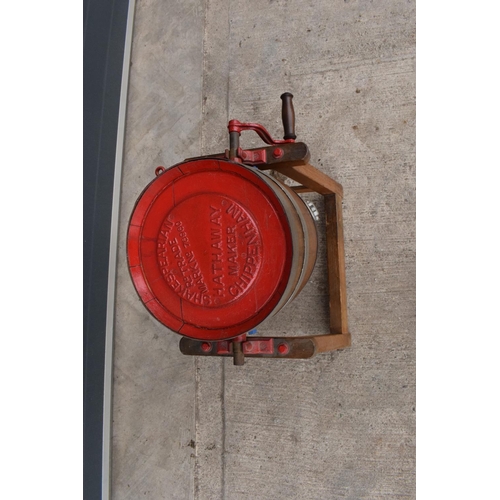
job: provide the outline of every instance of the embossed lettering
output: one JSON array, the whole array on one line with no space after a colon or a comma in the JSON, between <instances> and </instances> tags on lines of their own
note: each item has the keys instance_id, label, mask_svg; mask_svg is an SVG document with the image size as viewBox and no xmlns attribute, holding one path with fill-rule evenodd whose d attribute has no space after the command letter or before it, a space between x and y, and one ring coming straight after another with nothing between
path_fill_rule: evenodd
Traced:
<instances>
[{"instance_id":1,"label":"embossed lettering","mask_svg":"<svg viewBox=\"0 0 500 500\"><path fill-rule=\"evenodd\" d=\"M221 226L221 210L215 207L211 206L210 207L211 212L210 219L211 223Z\"/></svg>"},{"instance_id":2,"label":"embossed lettering","mask_svg":"<svg viewBox=\"0 0 500 500\"><path fill-rule=\"evenodd\" d=\"M168 241L176 262L177 271L185 286L183 287L177 278L171 278L176 271L170 269L170 273L166 277L167 282L175 292L184 297L188 297L188 300L198 301L203 299L197 299L193 291L190 295L184 292L196 284L200 294L208 293L208 288L204 281L198 264L194 257L193 251L186 251L184 257L181 251L179 241L175 238ZM162 270L163 275L166 275L166 270ZM178 229L183 228L176 223ZM180 231L181 235L184 231Z\"/></svg>"},{"instance_id":3,"label":"embossed lettering","mask_svg":"<svg viewBox=\"0 0 500 500\"><path fill-rule=\"evenodd\" d=\"M223 260L222 253L223 255L222 238L222 229L216 226L221 226L221 210L210 205L210 222L211 246L214 251L212 251L211 255L212 291L218 297L225 298L225 285L223 281Z\"/></svg>"},{"instance_id":4,"label":"embossed lettering","mask_svg":"<svg viewBox=\"0 0 500 500\"><path fill-rule=\"evenodd\" d=\"M160 271L168 287L182 299L203 307L219 307L230 302L249 291L253 285L261 268L262 239L256 224L250 213L237 203L221 196L219 200L213 195L207 205L201 212L206 214L206 224L195 226L193 220L186 220L186 225L176 217L175 211L169 214L161 226L157 239L156 257Z\"/></svg>"}]
</instances>

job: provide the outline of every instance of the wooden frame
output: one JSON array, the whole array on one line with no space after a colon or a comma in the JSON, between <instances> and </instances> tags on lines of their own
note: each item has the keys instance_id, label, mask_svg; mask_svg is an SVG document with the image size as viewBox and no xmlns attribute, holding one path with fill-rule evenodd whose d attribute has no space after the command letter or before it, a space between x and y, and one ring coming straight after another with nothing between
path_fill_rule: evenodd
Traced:
<instances>
[{"instance_id":1,"label":"wooden frame","mask_svg":"<svg viewBox=\"0 0 500 500\"><path fill-rule=\"evenodd\" d=\"M343 227L342 206L343 190L342 185L332 179L309 163L305 162L298 165L285 163L273 165L273 169L301 184L293 188L297 193L316 192L323 196L325 204L326 228L326 242L328 277L330 323L329 325L330 331L329 335L320 335L311 337L316 345L316 352L324 352L349 347L351 343L351 338L348 328L346 288L344 238ZM269 169L266 164L262 169Z\"/></svg>"},{"instance_id":2,"label":"wooden frame","mask_svg":"<svg viewBox=\"0 0 500 500\"><path fill-rule=\"evenodd\" d=\"M234 363L240 365L244 363L244 357L284 358L305 359L320 353L346 348L351 345L351 336L348 328L345 265L342 207L343 189L341 185L307 162L310 156L307 147L302 143L286 145L285 151L289 157L280 160L253 164L261 170L274 170L301 184L291 188L298 193L315 192L322 195L325 203L326 225L326 241L329 301L329 333L324 335L289 337L251 337L219 342L211 342L195 340L183 337L179 345L182 353L188 355L211 356L230 356L234 358ZM226 155L220 154L210 157L223 159Z\"/></svg>"}]
</instances>

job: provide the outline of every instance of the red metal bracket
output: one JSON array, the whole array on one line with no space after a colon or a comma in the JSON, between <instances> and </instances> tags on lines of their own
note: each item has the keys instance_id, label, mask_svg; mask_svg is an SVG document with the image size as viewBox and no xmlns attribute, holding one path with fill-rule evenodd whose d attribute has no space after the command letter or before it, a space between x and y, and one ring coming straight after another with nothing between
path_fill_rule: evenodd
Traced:
<instances>
[{"instance_id":1,"label":"red metal bracket","mask_svg":"<svg viewBox=\"0 0 500 500\"><path fill-rule=\"evenodd\" d=\"M313 338L289 337L255 337L250 339L248 338L241 343L242 350L244 357L283 358L287 358L304 359L312 357L317 351ZM234 339L212 342L204 341L200 341L183 337L180 342L180 349L182 353L187 355L208 356L234 356L235 352L234 348L235 344Z\"/></svg>"},{"instance_id":2,"label":"red metal bracket","mask_svg":"<svg viewBox=\"0 0 500 500\"><path fill-rule=\"evenodd\" d=\"M245 163L260 164L267 163L267 156L265 148L260 149L248 150L244 150L241 148L237 148L237 158L242 160Z\"/></svg>"}]
</instances>

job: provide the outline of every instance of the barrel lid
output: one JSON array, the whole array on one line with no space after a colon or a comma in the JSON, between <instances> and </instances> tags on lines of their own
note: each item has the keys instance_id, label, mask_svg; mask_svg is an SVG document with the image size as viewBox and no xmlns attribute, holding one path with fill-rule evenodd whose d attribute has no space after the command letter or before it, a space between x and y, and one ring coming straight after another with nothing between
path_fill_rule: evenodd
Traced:
<instances>
[{"instance_id":1,"label":"barrel lid","mask_svg":"<svg viewBox=\"0 0 500 500\"><path fill-rule=\"evenodd\" d=\"M274 310L287 286L292 264L292 241L289 223L281 202L261 175L252 169L233 162L211 159L203 159L181 163L163 172L150 183L137 200L129 223L127 249L129 270L136 289L142 301L153 316L170 329L182 335L196 339L211 340L228 339L246 332L258 325Z\"/></svg>"}]
</instances>

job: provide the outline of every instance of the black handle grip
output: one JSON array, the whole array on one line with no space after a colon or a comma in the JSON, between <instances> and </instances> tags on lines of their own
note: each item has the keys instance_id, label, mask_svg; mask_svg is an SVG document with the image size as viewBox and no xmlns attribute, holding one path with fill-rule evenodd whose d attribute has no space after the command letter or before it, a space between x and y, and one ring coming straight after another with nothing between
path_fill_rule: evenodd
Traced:
<instances>
[{"instance_id":1,"label":"black handle grip","mask_svg":"<svg viewBox=\"0 0 500 500\"><path fill-rule=\"evenodd\" d=\"M282 100L282 118L284 130L284 139L296 139L295 130L295 115L292 101L293 95L288 92L284 92L280 97Z\"/></svg>"}]
</instances>

